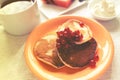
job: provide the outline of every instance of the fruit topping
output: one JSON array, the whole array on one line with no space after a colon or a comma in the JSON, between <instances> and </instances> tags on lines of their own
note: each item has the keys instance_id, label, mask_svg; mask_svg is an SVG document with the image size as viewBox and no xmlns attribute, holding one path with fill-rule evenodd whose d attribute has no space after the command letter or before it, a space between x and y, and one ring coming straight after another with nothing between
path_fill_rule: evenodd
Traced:
<instances>
[{"instance_id":1,"label":"fruit topping","mask_svg":"<svg viewBox=\"0 0 120 80\"><path fill-rule=\"evenodd\" d=\"M91 68L95 68L96 67L96 63L95 60L92 59L92 61L91 59L89 63Z\"/></svg>"},{"instance_id":2,"label":"fruit topping","mask_svg":"<svg viewBox=\"0 0 120 80\"><path fill-rule=\"evenodd\" d=\"M67 50L68 50L72 48L76 45L76 41L82 41L83 36L81 35L79 30L77 30L73 32L67 27L66 27L64 31L61 31L57 32L58 38L57 40L56 38L56 43L57 41L56 45L57 49L64 50L62 51Z\"/></svg>"},{"instance_id":3,"label":"fruit topping","mask_svg":"<svg viewBox=\"0 0 120 80\"><path fill-rule=\"evenodd\" d=\"M96 63L99 59L99 57L97 53L95 53L94 58L90 60L89 64L91 68L95 68L96 67Z\"/></svg>"},{"instance_id":4,"label":"fruit topping","mask_svg":"<svg viewBox=\"0 0 120 80\"><path fill-rule=\"evenodd\" d=\"M88 26L82 22L78 20L72 19L65 22L66 22L59 26L57 32L61 32L62 33L64 31L64 33L66 33L66 30L69 33L65 35L73 35L75 37L76 40L75 42L76 42L76 44L81 44L86 42L92 38L92 33ZM79 34L79 36L75 34ZM72 32L74 32L73 34ZM60 35L57 35L60 36ZM69 31L69 30L71 30ZM83 37L81 38L81 37ZM69 28L69 29L68 28ZM68 30L68 31L67 30ZM72 34L71 33L72 33ZM74 35L75 35L75 36ZM80 39L80 40L79 40ZM82 40L81 40L82 39Z\"/></svg>"},{"instance_id":5,"label":"fruit topping","mask_svg":"<svg viewBox=\"0 0 120 80\"><path fill-rule=\"evenodd\" d=\"M94 60L97 62L99 59L99 57L97 53L96 53L94 57Z\"/></svg>"},{"instance_id":6,"label":"fruit topping","mask_svg":"<svg viewBox=\"0 0 120 80\"><path fill-rule=\"evenodd\" d=\"M83 22L79 22L79 25L82 27L84 27L84 23Z\"/></svg>"}]
</instances>

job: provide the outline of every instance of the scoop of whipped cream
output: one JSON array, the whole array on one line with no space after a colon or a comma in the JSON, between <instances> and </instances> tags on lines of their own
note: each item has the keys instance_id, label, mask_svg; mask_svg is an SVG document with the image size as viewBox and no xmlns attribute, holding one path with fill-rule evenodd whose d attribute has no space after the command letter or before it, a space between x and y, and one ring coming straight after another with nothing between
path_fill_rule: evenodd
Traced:
<instances>
[{"instance_id":1,"label":"scoop of whipped cream","mask_svg":"<svg viewBox=\"0 0 120 80\"><path fill-rule=\"evenodd\" d=\"M115 14L115 5L113 1L111 0L101 0L101 2L96 4L93 9L94 13L100 16L108 17L113 16L115 16L116 12Z\"/></svg>"},{"instance_id":2,"label":"scoop of whipped cream","mask_svg":"<svg viewBox=\"0 0 120 80\"><path fill-rule=\"evenodd\" d=\"M58 31L62 31L67 27L69 27L71 31L72 29L73 33L74 31L79 30L83 37L82 41L78 42L75 43L77 44L81 44L86 42L92 38L92 36L93 38L92 33L88 26L82 22L78 20L72 19L70 20L69 20L63 24L58 27Z\"/></svg>"}]
</instances>

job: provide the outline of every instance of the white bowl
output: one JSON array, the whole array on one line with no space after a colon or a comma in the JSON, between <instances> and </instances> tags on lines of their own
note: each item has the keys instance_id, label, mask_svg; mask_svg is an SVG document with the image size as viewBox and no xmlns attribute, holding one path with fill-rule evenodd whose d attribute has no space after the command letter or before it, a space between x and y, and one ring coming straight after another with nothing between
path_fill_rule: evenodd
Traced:
<instances>
[{"instance_id":1,"label":"white bowl","mask_svg":"<svg viewBox=\"0 0 120 80\"><path fill-rule=\"evenodd\" d=\"M102 16L95 13L94 10L95 5L101 2L103 0L93 0L89 1L88 5L88 9L94 18L96 19L105 21L114 19L115 18L120 14L120 9L119 11L120 7L120 0L114 1L116 0L113 0L115 4L115 13L117 13L113 16L108 16L110 17L106 16Z\"/></svg>"}]
</instances>

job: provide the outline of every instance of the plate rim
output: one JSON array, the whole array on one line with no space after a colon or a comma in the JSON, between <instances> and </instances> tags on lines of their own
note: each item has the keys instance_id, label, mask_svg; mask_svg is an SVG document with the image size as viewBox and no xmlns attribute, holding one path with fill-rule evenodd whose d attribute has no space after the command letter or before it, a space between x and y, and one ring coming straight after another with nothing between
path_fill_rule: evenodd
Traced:
<instances>
[{"instance_id":1,"label":"plate rim","mask_svg":"<svg viewBox=\"0 0 120 80\"><path fill-rule=\"evenodd\" d=\"M109 63L107 63L107 65L105 66L104 71L103 71L94 76L95 79L102 75L107 69L110 65L112 63L113 57L112 55L114 55L114 44L113 44L113 41L112 38L109 32L100 23L96 22L95 20L89 19L89 18L81 17L81 16L71 16L69 15L69 16L66 16L66 15L65 16L60 16L55 18L57 18L50 19L40 24L38 27L35 28L32 33L29 36L27 40L25 45L24 56L25 56L26 63L29 68L30 68L31 71L33 72L33 74L35 74L37 77L42 78L43 76L40 75L35 71L35 69L33 69L33 66L31 64L29 60L29 57L28 56L29 56L29 54L25 52L27 52L27 49L26 49L27 45L30 45L28 43L30 38L31 39L31 35L34 34L34 31L40 27L40 25L46 24L48 22L52 20L56 20L57 19L67 18L67 19L70 19L70 18L77 18L78 17L78 18L86 19L88 20L91 21L97 24L98 25L101 26L102 29L104 29L107 32L110 39L111 44L110 44L112 49L111 51L111 59L109 60ZM90 80L93 80L93 77L90 78ZM81 79L76 79L76 80L81 80ZM60 80L56 78L56 80ZM83 79L82 80L83 80Z\"/></svg>"}]
</instances>

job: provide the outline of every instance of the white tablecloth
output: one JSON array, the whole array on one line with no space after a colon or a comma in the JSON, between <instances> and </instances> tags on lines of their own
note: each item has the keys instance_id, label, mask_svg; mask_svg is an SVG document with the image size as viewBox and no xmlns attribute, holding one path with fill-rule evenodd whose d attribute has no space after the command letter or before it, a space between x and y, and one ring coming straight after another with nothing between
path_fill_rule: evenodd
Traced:
<instances>
[{"instance_id":1,"label":"white tablecloth","mask_svg":"<svg viewBox=\"0 0 120 80\"><path fill-rule=\"evenodd\" d=\"M24 45L29 34L22 36L14 36L9 34L4 31L4 28L1 24L0 26L0 80L38 80L37 77L34 76L28 68L25 62L24 56L23 51L24 53ZM119 77L120 71L120 53L120 14L117 18L110 21L97 21L100 23L109 31L111 35L114 42L115 49L115 53L114 57L113 62L110 67L98 80L120 80L120 75ZM87 4L84 5L65 14L70 15L76 15L81 16L88 17L93 19L91 15L88 11L90 11L87 8ZM40 19L42 23L48 19L42 14L40 14Z\"/></svg>"}]
</instances>

